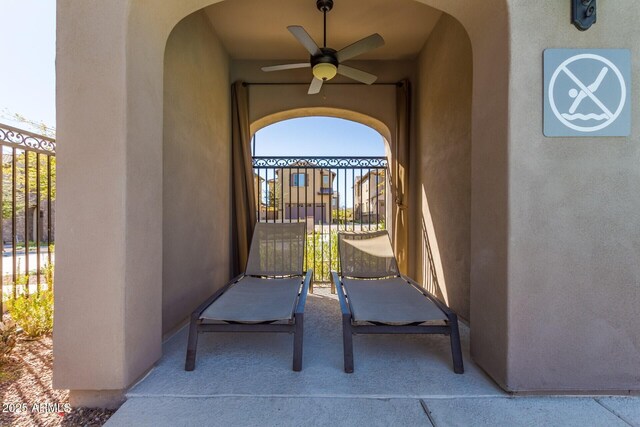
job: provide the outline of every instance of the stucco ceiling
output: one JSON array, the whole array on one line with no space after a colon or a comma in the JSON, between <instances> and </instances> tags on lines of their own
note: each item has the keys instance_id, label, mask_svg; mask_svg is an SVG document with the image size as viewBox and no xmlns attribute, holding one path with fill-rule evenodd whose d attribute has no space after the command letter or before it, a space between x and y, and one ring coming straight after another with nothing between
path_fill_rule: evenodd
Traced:
<instances>
[{"instance_id":1,"label":"stucco ceiling","mask_svg":"<svg viewBox=\"0 0 640 427\"><path fill-rule=\"evenodd\" d=\"M308 60L308 53L285 28L290 25L303 25L318 44L322 45L322 13L316 9L315 0L228 0L207 7L206 12L215 30L229 54L235 59L267 60L271 59L294 60ZM419 52L440 17L441 12L412 0L335 0L334 9L328 13L327 45L337 50L378 31L385 39L385 46L359 57L363 60L393 60L414 58Z\"/></svg>"}]
</instances>

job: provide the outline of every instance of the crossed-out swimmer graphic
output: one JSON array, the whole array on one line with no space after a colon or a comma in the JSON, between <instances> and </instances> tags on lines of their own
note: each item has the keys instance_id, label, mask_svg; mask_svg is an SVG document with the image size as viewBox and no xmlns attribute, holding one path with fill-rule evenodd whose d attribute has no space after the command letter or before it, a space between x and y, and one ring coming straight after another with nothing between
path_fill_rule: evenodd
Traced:
<instances>
[{"instance_id":1,"label":"crossed-out swimmer graphic","mask_svg":"<svg viewBox=\"0 0 640 427\"><path fill-rule=\"evenodd\" d=\"M575 98L574 102L569 109L569 114L574 114L578 107L584 99L588 97L587 93L583 90L579 91L574 88L569 90L568 94L571 98ZM600 86L604 78L609 70L607 67L603 67L595 81L587 87L592 93L596 92ZM600 120L609 117L606 113ZM566 118L570 121L572 119Z\"/></svg>"},{"instance_id":2,"label":"crossed-out swimmer graphic","mask_svg":"<svg viewBox=\"0 0 640 427\"><path fill-rule=\"evenodd\" d=\"M580 132L594 132L605 128L612 124L620 115L625 106L627 93L625 80L620 71L611 61L599 55L591 54L578 54L567 59L558 66L552 76L549 84L548 97L550 106L557 119L568 128ZM600 72L594 81L587 85L571 70L570 66L578 61L596 61L600 68ZM555 88L558 78L561 74L566 75L575 86L570 88L566 93L574 101L566 112L560 112L556 103L556 96L561 94L555 92ZM620 93L619 102L614 106L611 100L607 100L609 106L596 94L609 74L614 74L609 79L608 89L610 90L616 81L620 88L615 91ZM584 112L577 112L579 107L588 98L593 101L594 109Z\"/></svg>"}]
</instances>

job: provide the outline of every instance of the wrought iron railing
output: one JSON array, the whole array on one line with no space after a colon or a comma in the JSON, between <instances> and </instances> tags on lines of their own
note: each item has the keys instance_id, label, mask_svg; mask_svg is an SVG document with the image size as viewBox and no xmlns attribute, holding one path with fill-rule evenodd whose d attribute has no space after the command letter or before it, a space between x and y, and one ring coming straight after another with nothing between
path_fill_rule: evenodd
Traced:
<instances>
[{"instance_id":1,"label":"wrought iron railing","mask_svg":"<svg viewBox=\"0 0 640 427\"><path fill-rule=\"evenodd\" d=\"M337 232L345 230L377 230L386 228L388 187L387 157L253 157L254 178L258 219L265 222L284 222L307 221L307 251L306 268L314 268L315 282L330 282L330 271L339 269L337 251Z\"/></svg>"},{"instance_id":2,"label":"wrought iron railing","mask_svg":"<svg viewBox=\"0 0 640 427\"><path fill-rule=\"evenodd\" d=\"M55 157L56 143L54 139L5 125L0 123L0 145L2 149L2 178L0 182L0 204L2 208L2 223L0 227L0 241L2 245L2 255L0 259L1 283L0 314L4 312L4 301L14 299L21 295L40 291L42 287L49 286L54 261L55 186L56 166Z\"/></svg>"}]
</instances>

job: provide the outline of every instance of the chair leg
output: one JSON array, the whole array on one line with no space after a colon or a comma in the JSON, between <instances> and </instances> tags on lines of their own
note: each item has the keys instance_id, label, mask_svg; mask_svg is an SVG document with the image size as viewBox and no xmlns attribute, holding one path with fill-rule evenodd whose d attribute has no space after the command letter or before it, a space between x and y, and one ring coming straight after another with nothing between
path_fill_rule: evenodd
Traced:
<instances>
[{"instance_id":1,"label":"chair leg","mask_svg":"<svg viewBox=\"0 0 640 427\"><path fill-rule=\"evenodd\" d=\"M460 340L459 330L457 316L453 314L449 316L449 322L451 330L450 339L452 355L454 371L456 374L460 374L464 373L464 368Z\"/></svg>"},{"instance_id":2,"label":"chair leg","mask_svg":"<svg viewBox=\"0 0 640 427\"><path fill-rule=\"evenodd\" d=\"M345 373L353 373L354 369L353 350L353 338L351 324L351 317L348 315L343 315L342 319L343 321L343 340L344 362L344 369Z\"/></svg>"},{"instance_id":3,"label":"chair leg","mask_svg":"<svg viewBox=\"0 0 640 427\"><path fill-rule=\"evenodd\" d=\"M293 371L298 372L302 370L303 343L303 313L296 313L295 316L294 344L293 361Z\"/></svg>"},{"instance_id":4,"label":"chair leg","mask_svg":"<svg viewBox=\"0 0 640 427\"><path fill-rule=\"evenodd\" d=\"M195 368L196 353L197 349L198 333L198 328L199 318L192 318L190 324L185 366L185 371L193 371Z\"/></svg>"}]
</instances>

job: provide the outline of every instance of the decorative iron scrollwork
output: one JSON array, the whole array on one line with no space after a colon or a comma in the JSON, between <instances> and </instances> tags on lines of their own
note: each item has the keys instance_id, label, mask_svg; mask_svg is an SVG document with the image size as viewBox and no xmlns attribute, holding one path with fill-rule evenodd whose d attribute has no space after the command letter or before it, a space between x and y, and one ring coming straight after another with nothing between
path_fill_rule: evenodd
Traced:
<instances>
[{"instance_id":1,"label":"decorative iron scrollwork","mask_svg":"<svg viewBox=\"0 0 640 427\"><path fill-rule=\"evenodd\" d=\"M0 124L0 144L42 153L50 155L55 155L56 147L56 141L53 139L45 136L39 135L3 124Z\"/></svg>"},{"instance_id":2,"label":"decorative iron scrollwork","mask_svg":"<svg viewBox=\"0 0 640 427\"><path fill-rule=\"evenodd\" d=\"M254 168L294 168L298 167L311 168L385 168L389 165L386 157L253 157L252 164Z\"/></svg>"}]
</instances>

